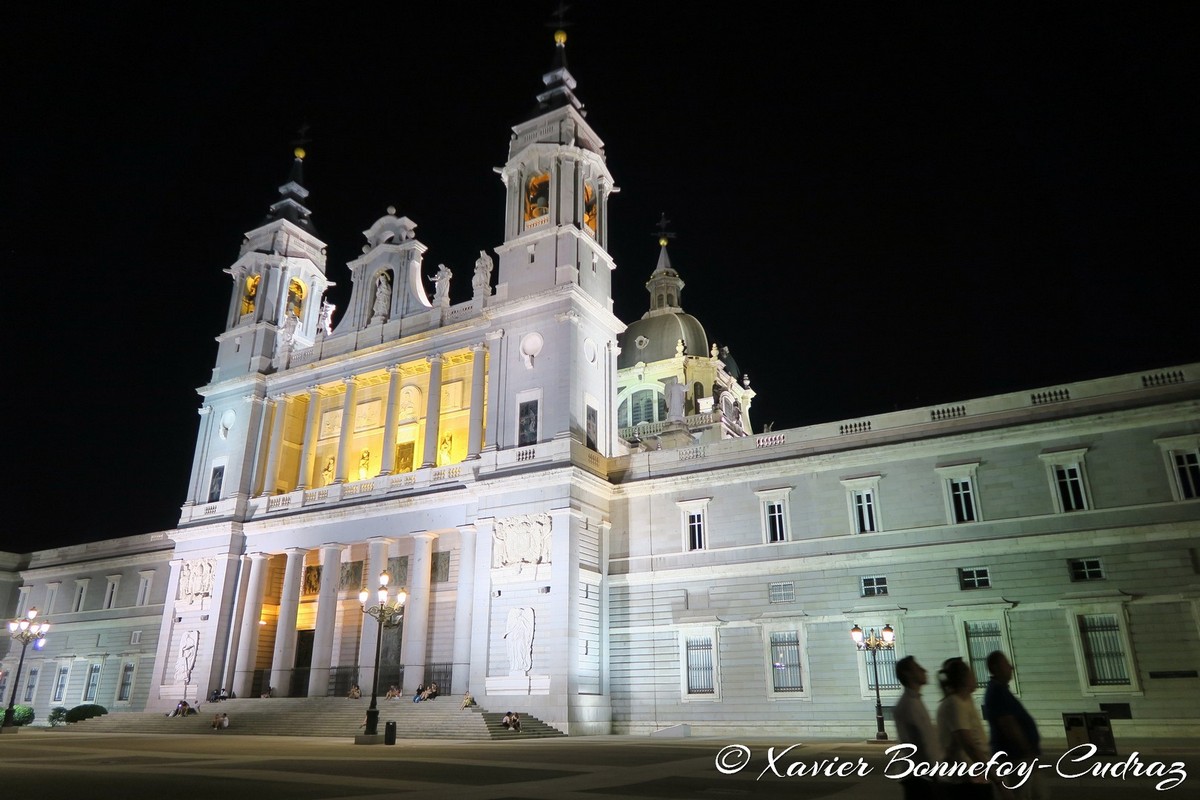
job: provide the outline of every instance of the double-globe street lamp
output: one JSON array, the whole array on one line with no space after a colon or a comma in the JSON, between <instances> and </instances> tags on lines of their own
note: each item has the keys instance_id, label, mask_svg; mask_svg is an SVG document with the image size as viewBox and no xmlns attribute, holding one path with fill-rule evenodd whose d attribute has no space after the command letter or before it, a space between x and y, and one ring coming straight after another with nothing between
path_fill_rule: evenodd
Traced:
<instances>
[{"instance_id":1,"label":"double-globe street lamp","mask_svg":"<svg viewBox=\"0 0 1200 800\"><path fill-rule=\"evenodd\" d=\"M377 593L378 605L366 607L371 595L365 587L360 591L359 596L362 613L377 619L377 638L374 665L374 673L370 705L366 715L365 736L377 736L379 712L377 702L382 645L382 629L398 627L403 618L403 608L407 598L407 593L403 588L399 589L394 598L389 599L388 583L390 579L387 572L382 572L379 577L380 584Z\"/></svg>"},{"instance_id":2,"label":"double-globe street lamp","mask_svg":"<svg viewBox=\"0 0 1200 800\"><path fill-rule=\"evenodd\" d=\"M877 727L876 740L885 742L888 738L884 728L884 719L880 693L880 686L878 656L879 650L893 650L895 646L895 630L889 625L885 624L878 636L875 629L870 629L869 634L865 636L862 628L855 624L850 633L857 649L861 651L870 651L872 655L876 701L876 717Z\"/></svg>"},{"instance_id":3,"label":"double-globe street lamp","mask_svg":"<svg viewBox=\"0 0 1200 800\"><path fill-rule=\"evenodd\" d=\"M26 650L30 642L35 642L35 648L40 649L44 644L46 635L51 625L47 622L35 623L38 613L38 608L34 607L29 609L24 617L19 617L9 621L8 625L11 637L21 643L21 653L8 704L4 714L3 728L8 729L15 728L14 715L15 698L20 681Z\"/></svg>"}]
</instances>

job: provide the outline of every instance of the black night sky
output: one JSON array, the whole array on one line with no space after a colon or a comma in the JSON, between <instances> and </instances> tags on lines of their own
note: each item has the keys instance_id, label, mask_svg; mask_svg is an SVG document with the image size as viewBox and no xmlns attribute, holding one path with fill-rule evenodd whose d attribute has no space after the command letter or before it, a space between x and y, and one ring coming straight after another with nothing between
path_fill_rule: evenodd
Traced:
<instances>
[{"instance_id":1,"label":"black night sky","mask_svg":"<svg viewBox=\"0 0 1200 800\"><path fill-rule=\"evenodd\" d=\"M1195 45L1167 6L1139 4L855 3L722 6L718 15L693 4L579 1L568 12L568 62L621 192L609 206L617 315L630 322L644 312L660 212L672 220L671 260L687 283L681 301L752 377L754 426L783 428L1200 360L1196 323L1197 115ZM429 274L443 261L455 272L452 300L466 300L476 253L502 241L503 188L492 168L504 163L511 126L528 117L552 55L550 3L392 4L359 13L312 3L215 5L113 4L70 13L39 3L8 11L5 28L3 250L10 291L8 421L16 436L10 524L0 548L17 552L174 527L189 478L201 387L209 379L231 283L224 271L287 177L295 131L310 125L305 178L318 231L329 245L333 302L344 308L350 285L345 263L361 252L362 232L391 205L417 223Z\"/></svg>"}]
</instances>

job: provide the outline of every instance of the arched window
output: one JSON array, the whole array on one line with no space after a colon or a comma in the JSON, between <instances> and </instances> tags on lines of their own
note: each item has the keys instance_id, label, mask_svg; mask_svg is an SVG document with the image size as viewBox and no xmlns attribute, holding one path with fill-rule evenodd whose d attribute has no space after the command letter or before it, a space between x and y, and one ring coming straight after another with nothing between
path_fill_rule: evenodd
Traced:
<instances>
[{"instance_id":1,"label":"arched window","mask_svg":"<svg viewBox=\"0 0 1200 800\"><path fill-rule=\"evenodd\" d=\"M247 276L244 283L241 307L241 317L254 312L256 305L257 292L261 281L261 275L256 274Z\"/></svg>"},{"instance_id":2,"label":"arched window","mask_svg":"<svg viewBox=\"0 0 1200 800\"><path fill-rule=\"evenodd\" d=\"M665 394L659 389L647 387L638 389L619 404L618 411L619 426L626 427L636 426L642 423L652 423L665 421L667 417L667 406Z\"/></svg>"}]
</instances>

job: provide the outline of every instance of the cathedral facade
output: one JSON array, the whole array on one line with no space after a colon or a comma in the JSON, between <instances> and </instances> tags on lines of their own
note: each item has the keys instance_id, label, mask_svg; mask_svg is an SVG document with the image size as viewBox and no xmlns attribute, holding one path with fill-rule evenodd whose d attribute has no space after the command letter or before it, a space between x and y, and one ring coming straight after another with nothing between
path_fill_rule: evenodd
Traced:
<instances>
[{"instance_id":1,"label":"cathedral facade","mask_svg":"<svg viewBox=\"0 0 1200 800\"><path fill-rule=\"evenodd\" d=\"M1119 736L1200 733L1200 365L1192 364L780 431L753 432L751 381L682 304L684 282L662 238L644 317L627 325L613 314L607 203L616 189L602 142L582 113L560 35L536 114L514 129L501 177L506 188L504 241L473 265L471 300L450 303L451 271L439 266L429 293L416 223L392 209L367 229L362 255L348 264L352 293L340 315L327 301L326 249L311 225L300 150L267 220L247 234L229 273L230 297L211 381L203 388L193 467L179 525L173 530L28 554L0 554L0 596L10 617L37 606L54 626L43 650L29 653L19 685L10 684L20 649L3 656L3 688L45 718L50 708L96 701L114 711L164 710L224 688L240 697L337 695L356 685L399 685L405 695L434 680L446 694L470 691L484 708L515 708L574 734L677 732L860 736L874 733L876 695L889 707L899 694L893 663L909 653L932 669L952 655L968 658L984 680L986 654L1004 649L1017 665L1016 690L1049 734L1065 712L1107 711ZM359 601L360 588L373 596L383 574L407 592L402 625L380 632ZM877 632L887 626L896 645L872 655L855 648L851 628Z\"/></svg>"}]
</instances>

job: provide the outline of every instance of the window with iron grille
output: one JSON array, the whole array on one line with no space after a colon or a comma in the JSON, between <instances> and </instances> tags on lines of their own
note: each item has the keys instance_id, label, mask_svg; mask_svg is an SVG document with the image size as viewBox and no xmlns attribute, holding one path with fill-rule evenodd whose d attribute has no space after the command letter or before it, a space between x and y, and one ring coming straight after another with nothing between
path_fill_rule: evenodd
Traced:
<instances>
[{"instance_id":1,"label":"window with iron grille","mask_svg":"<svg viewBox=\"0 0 1200 800\"><path fill-rule=\"evenodd\" d=\"M958 569L959 577L960 589L965 590L984 588L990 587L990 578L988 568L976 567L974 568L962 568Z\"/></svg>"},{"instance_id":2,"label":"window with iron grille","mask_svg":"<svg viewBox=\"0 0 1200 800\"><path fill-rule=\"evenodd\" d=\"M126 702L130 700L135 669L135 664L131 662L126 662L123 666L119 686L117 700L119 701Z\"/></svg>"},{"instance_id":3,"label":"window with iron grille","mask_svg":"<svg viewBox=\"0 0 1200 800\"><path fill-rule=\"evenodd\" d=\"M35 667L29 670L24 697L24 702L28 703L32 702L35 695L40 669Z\"/></svg>"},{"instance_id":4,"label":"window with iron grille","mask_svg":"<svg viewBox=\"0 0 1200 800\"><path fill-rule=\"evenodd\" d=\"M888 595L887 577L883 576L866 576L860 578L861 594L864 597Z\"/></svg>"},{"instance_id":5,"label":"window with iron grille","mask_svg":"<svg viewBox=\"0 0 1200 800\"><path fill-rule=\"evenodd\" d=\"M877 651L863 651L862 654L865 658L865 664L867 679L867 688L873 692L876 686L875 658L878 657L878 666L879 686L880 690L899 690L901 686L895 671L897 658L895 648L891 649L881 649Z\"/></svg>"},{"instance_id":6,"label":"window with iron grille","mask_svg":"<svg viewBox=\"0 0 1200 800\"><path fill-rule=\"evenodd\" d=\"M686 639L687 694L714 694L715 690L713 662L713 639L709 636L691 636Z\"/></svg>"},{"instance_id":7,"label":"window with iron grille","mask_svg":"<svg viewBox=\"0 0 1200 800\"><path fill-rule=\"evenodd\" d=\"M783 603L794 602L795 598L794 589L794 582L773 582L769 584L769 603Z\"/></svg>"},{"instance_id":8,"label":"window with iron grille","mask_svg":"<svg viewBox=\"0 0 1200 800\"><path fill-rule=\"evenodd\" d=\"M52 698L52 702L62 702L64 698L66 689L69 681L69 674L70 670L69 666L59 666Z\"/></svg>"},{"instance_id":9,"label":"window with iron grille","mask_svg":"<svg viewBox=\"0 0 1200 800\"><path fill-rule=\"evenodd\" d=\"M1072 559L1068 561L1071 580L1075 582L1101 580L1105 577L1100 558L1081 558L1079 559Z\"/></svg>"},{"instance_id":10,"label":"window with iron grille","mask_svg":"<svg viewBox=\"0 0 1200 800\"><path fill-rule=\"evenodd\" d=\"M94 702L95 700L100 678L101 666L98 662L90 665L83 697L83 702Z\"/></svg>"},{"instance_id":11,"label":"window with iron grille","mask_svg":"<svg viewBox=\"0 0 1200 800\"><path fill-rule=\"evenodd\" d=\"M1130 684L1130 676L1121 627L1115 614L1077 614L1077 620L1089 685L1094 687L1103 686L1126 686Z\"/></svg>"},{"instance_id":12,"label":"window with iron grille","mask_svg":"<svg viewBox=\"0 0 1200 800\"><path fill-rule=\"evenodd\" d=\"M773 691L778 692L804 692L802 677L800 643L799 633L795 631L778 631L770 633L770 642L772 661Z\"/></svg>"},{"instance_id":13,"label":"window with iron grille","mask_svg":"<svg viewBox=\"0 0 1200 800\"><path fill-rule=\"evenodd\" d=\"M1001 623L997 620L978 620L964 622L965 635L969 660L979 686L984 686L991 677L986 663L988 655L994 651L1003 649L1002 640Z\"/></svg>"}]
</instances>

